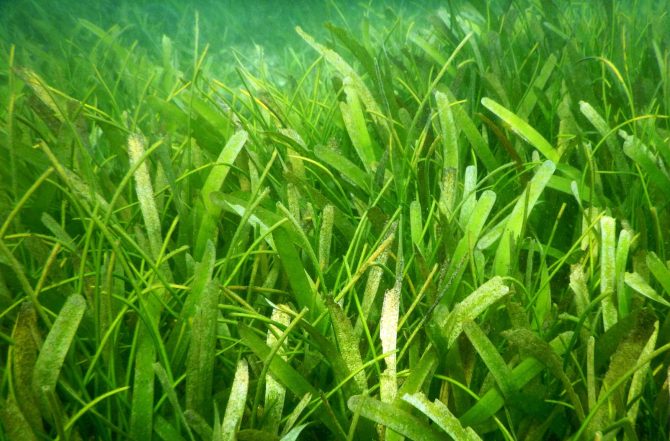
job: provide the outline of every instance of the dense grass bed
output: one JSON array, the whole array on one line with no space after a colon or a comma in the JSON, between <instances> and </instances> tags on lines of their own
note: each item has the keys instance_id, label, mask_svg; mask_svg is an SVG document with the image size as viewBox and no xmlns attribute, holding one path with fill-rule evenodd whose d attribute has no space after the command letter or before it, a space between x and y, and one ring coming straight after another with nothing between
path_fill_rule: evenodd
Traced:
<instances>
[{"instance_id":1,"label":"dense grass bed","mask_svg":"<svg viewBox=\"0 0 670 441\"><path fill-rule=\"evenodd\" d=\"M444 440L657 440L669 438L670 306L670 1L517 1L377 2L278 2L123 2L113 5L22 0L0 5L0 439L15 440Z\"/></svg>"}]
</instances>

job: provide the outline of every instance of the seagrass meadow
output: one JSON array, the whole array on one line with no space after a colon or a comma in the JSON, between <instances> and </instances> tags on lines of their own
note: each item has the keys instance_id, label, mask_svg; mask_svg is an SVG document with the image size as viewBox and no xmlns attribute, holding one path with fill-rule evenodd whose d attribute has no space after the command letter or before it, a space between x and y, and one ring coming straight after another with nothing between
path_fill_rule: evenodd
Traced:
<instances>
[{"instance_id":1,"label":"seagrass meadow","mask_svg":"<svg viewBox=\"0 0 670 441\"><path fill-rule=\"evenodd\" d=\"M0 440L275 441L314 440L661 440L670 438L670 1L453 0L449 1L145 1L93 2L18 0L0 4Z\"/></svg>"}]
</instances>

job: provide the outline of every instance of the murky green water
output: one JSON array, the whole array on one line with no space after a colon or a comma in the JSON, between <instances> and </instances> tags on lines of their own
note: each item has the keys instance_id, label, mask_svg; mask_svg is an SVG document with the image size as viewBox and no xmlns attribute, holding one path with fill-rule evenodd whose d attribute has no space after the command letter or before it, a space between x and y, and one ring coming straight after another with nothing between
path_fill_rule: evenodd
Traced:
<instances>
[{"instance_id":1,"label":"murky green water","mask_svg":"<svg viewBox=\"0 0 670 441\"><path fill-rule=\"evenodd\" d=\"M194 45L196 37L201 47L208 43L210 53L225 54L234 49L244 56L253 57L261 47L266 54L276 55L289 50L298 50L305 45L293 30L297 25L316 36L326 35L323 24L328 22L364 33L368 23L392 25L400 17L426 17L429 11L434 11L442 2L432 1L417 2L397 1L393 2L379 1L360 2L319 0L273 1L268 0L246 1L237 0L215 1L165 1L161 2L105 1L41 1L17 0L0 2L2 28L0 35L3 44L28 39L41 45L44 50L55 51L63 41L59 32L77 26L80 20L87 20L104 29L117 25L123 30L123 40L129 43L135 41L150 50L159 50L161 36L165 35L177 42Z\"/></svg>"}]
</instances>

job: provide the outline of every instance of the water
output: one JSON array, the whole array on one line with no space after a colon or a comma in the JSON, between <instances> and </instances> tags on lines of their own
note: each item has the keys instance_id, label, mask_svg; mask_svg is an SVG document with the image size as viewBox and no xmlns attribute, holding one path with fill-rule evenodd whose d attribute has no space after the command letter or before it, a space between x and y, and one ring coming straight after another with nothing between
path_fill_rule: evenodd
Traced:
<instances>
[{"instance_id":1,"label":"water","mask_svg":"<svg viewBox=\"0 0 670 441\"><path fill-rule=\"evenodd\" d=\"M115 25L123 29L119 40L129 45L138 41L140 48L159 54L163 34L179 45L194 47L196 42L201 50L207 43L211 54L229 56L233 50L252 59L261 50L266 55L277 56L306 47L294 30L298 25L317 38L328 37L322 24L330 22L358 33L366 26L383 27L391 24L399 17L422 17L435 10L439 2L378 1L360 2L317 0L274 1L270 0L179 1L175 0L138 2L130 1L58 1L0 0L0 42L3 48L12 42L18 46L26 38L33 44L38 43L45 51L58 52L67 34L84 19L106 31ZM219 58L218 63L227 62Z\"/></svg>"}]
</instances>

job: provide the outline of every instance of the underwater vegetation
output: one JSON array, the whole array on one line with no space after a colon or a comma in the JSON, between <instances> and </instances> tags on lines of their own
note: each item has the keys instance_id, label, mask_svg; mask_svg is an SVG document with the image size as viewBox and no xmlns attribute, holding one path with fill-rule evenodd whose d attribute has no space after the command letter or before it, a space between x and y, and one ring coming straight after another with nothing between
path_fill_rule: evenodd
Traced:
<instances>
[{"instance_id":1,"label":"underwater vegetation","mask_svg":"<svg viewBox=\"0 0 670 441\"><path fill-rule=\"evenodd\" d=\"M64 2L20 0L0 5L0 439L13 440L455 440L656 440L670 437L670 1L457 0L442 2L213 2Z\"/></svg>"}]
</instances>

